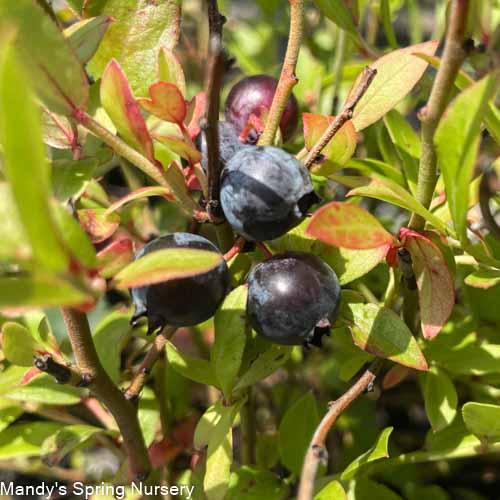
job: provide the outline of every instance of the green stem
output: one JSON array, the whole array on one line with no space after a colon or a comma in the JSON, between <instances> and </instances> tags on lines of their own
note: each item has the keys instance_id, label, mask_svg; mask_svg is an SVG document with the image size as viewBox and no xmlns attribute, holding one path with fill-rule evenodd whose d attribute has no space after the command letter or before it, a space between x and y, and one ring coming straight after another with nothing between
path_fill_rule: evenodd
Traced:
<instances>
[{"instance_id":1,"label":"green stem","mask_svg":"<svg viewBox=\"0 0 500 500\"><path fill-rule=\"evenodd\" d=\"M449 19L449 27L446 37L442 60L432 87L428 102L422 113L422 127L421 131L422 147L419 168L417 187L417 200L426 208L430 207L438 177L437 172L437 160L434 142L434 135L453 91L453 84L466 55L464 48L467 15L469 4L469 0L453 0L450 10ZM408 227L414 230L423 230L426 221L420 215L413 213Z\"/></svg>"},{"instance_id":2,"label":"green stem","mask_svg":"<svg viewBox=\"0 0 500 500\"><path fill-rule=\"evenodd\" d=\"M241 461L243 465L251 465L256 463L256 430L255 407L253 394L251 388L248 391L248 398L240 411L241 427L241 439L242 441L241 446L242 454Z\"/></svg>"}]
</instances>

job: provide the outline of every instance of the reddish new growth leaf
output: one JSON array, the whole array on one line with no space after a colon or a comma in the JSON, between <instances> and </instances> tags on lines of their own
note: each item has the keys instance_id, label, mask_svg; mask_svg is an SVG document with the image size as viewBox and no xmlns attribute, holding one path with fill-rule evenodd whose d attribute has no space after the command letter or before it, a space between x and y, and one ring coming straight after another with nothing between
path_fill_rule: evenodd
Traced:
<instances>
[{"instance_id":1,"label":"reddish new growth leaf","mask_svg":"<svg viewBox=\"0 0 500 500\"><path fill-rule=\"evenodd\" d=\"M394 237L388 232L383 227L374 216L359 206L338 202L332 202L318 209L313 215L306 229L306 233L330 245L350 249L369 249L389 245L394 241Z\"/></svg>"},{"instance_id":2,"label":"reddish new growth leaf","mask_svg":"<svg viewBox=\"0 0 500 500\"><path fill-rule=\"evenodd\" d=\"M99 268L102 276L106 278L111 278L127 265L133 258L134 254L132 240L128 238L121 238L112 242L99 252L97 256Z\"/></svg>"},{"instance_id":3,"label":"reddish new growth leaf","mask_svg":"<svg viewBox=\"0 0 500 500\"><path fill-rule=\"evenodd\" d=\"M382 386L384 390L389 389L397 385L406 379L406 377L411 373L411 369L405 366L399 365L395 365L389 369L389 370L385 375L382 382Z\"/></svg>"},{"instance_id":4,"label":"reddish new growth leaf","mask_svg":"<svg viewBox=\"0 0 500 500\"><path fill-rule=\"evenodd\" d=\"M43 372L35 367L30 367L24 374L20 381L20 385L24 385L28 383L34 378Z\"/></svg>"},{"instance_id":5,"label":"reddish new growth leaf","mask_svg":"<svg viewBox=\"0 0 500 500\"><path fill-rule=\"evenodd\" d=\"M200 131L199 122L201 117L203 116L206 105L206 93L202 91L195 95L193 99L187 104L187 110L186 119L188 123L188 127L187 127L190 138L193 140L199 135Z\"/></svg>"},{"instance_id":6,"label":"reddish new growth leaf","mask_svg":"<svg viewBox=\"0 0 500 500\"><path fill-rule=\"evenodd\" d=\"M432 339L438 334L448 319L454 306L455 294L452 274L448 268L444 257L439 247L428 238L419 233L403 227L400 232L400 238L404 246L411 254L413 268L417 283L419 299L422 331L425 338Z\"/></svg>"},{"instance_id":7,"label":"reddish new growth leaf","mask_svg":"<svg viewBox=\"0 0 500 500\"><path fill-rule=\"evenodd\" d=\"M186 116L187 107L183 96L179 89L174 84L160 81L151 85L149 89L150 98L141 98L137 100L145 110L157 117L165 121L175 123L183 128L183 123Z\"/></svg>"},{"instance_id":8,"label":"reddish new growth leaf","mask_svg":"<svg viewBox=\"0 0 500 500\"><path fill-rule=\"evenodd\" d=\"M125 74L117 61L113 59L107 66L102 78L101 85L101 100L104 108L112 120L118 131L125 139L149 159L154 162L154 153L152 141L139 105L133 95Z\"/></svg>"},{"instance_id":9,"label":"reddish new growth leaf","mask_svg":"<svg viewBox=\"0 0 500 500\"><path fill-rule=\"evenodd\" d=\"M89 235L93 243L99 243L105 240L111 236L119 226L119 217L115 214L106 215L105 209L83 209L77 211L78 218L83 228Z\"/></svg>"},{"instance_id":10,"label":"reddish new growth leaf","mask_svg":"<svg viewBox=\"0 0 500 500\"><path fill-rule=\"evenodd\" d=\"M154 138L162 142L172 151L189 162L194 164L201 161L201 154L196 148L192 142L183 139L179 137L172 136L154 135Z\"/></svg>"}]
</instances>

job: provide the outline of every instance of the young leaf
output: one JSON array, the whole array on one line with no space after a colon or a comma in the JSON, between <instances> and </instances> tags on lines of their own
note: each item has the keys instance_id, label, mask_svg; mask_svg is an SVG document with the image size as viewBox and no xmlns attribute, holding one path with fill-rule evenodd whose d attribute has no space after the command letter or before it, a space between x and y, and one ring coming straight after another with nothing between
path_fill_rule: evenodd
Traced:
<instances>
[{"instance_id":1,"label":"young leaf","mask_svg":"<svg viewBox=\"0 0 500 500\"><path fill-rule=\"evenodd\" d=\"M498 78L498 74L491 74L466 89L450 104L437 129L435 139L438 160L445 184L447 199L457 234L461 240L466 240L466 220L468 208L468 187L471 181L476 160L480 138L480 126L485 114L489 100L493 93Z\"/></svg>"},{"instance_id":2,"label":"young leaf","mask_svg":"<svg viewBox=\"0 0 500 500\"><path fill-rule=\"evenodd\" d=\"M466 285L476 288L488 289L500 283L500 270L495 269L491 268L480 268L467 276L464 281Z\"/></svg>"},{"instance_id":3,"label":"young leaf","mask_svg":"<svg viewBox=\"0 0 500 500\"><path fill-rule=\"evenodd\" d=\"M72 47L82 64L87 63L93 56L112 21L111 17L105 16L99 16L89 19L85 19L75 23L66 29L64 33L71 47Z\"/></svg>"},{"instance_id":4,"label":"young leaf","mask_svg":"<svg viewBox=\"0 0 500 500\"><path fill-rule=\"evenodd\" d=\"M385 230L375 217L361 207L352 204L337 202L332 202L323 206L314 213L306 229L306 233L332 246L354 249L369 249L391 244L394 240L393 236Z\"/></svg>"},{"instance_id":5,"label":"young leaf","mask_svg":"<svg viewBox=\"0 0 500 500\"><path fill-rule=\"evenodd\" d=\"M96 80L100 77L111 58L116 59L122 67L135 94L141 96L147 95L148 86L156 80L156 61L158 52L161 47L172 49L178 43L180 32L181 0L164 0L160 2L152 2L148 0L113 0L101 1L91 0L86 2L84 9L86 17L104 15L112 17L114 21L109 28L96 53L87 67Z\"/></svg>"},{"instance_id":6,"label":"young leaf","mask_svg":"<svg viewBox=\"0 0 500 500\"><path fill-rule=\"evenodd\" d=\"M31 90L26 81L26 76L16 59L16 53L12 47L5 46L0 63L0 107L2 111L0 119L0 142L3 146L3 168L10 185L20 218L27 236L30 241L34 258L45 270L62 271L68 268L69 260L51 213L49 201L50 195L50 171L41 137L40 113ZM17 2L13 10L17 9Z\"/></svg>"},{"instance_id":7,"label":"young leaf","mask_svg":"<svg viewBox=\"0 0 500 500\"><path fill-rule=\"evenodd\" d=\"M184 98L186 95L186 85L184 73L181 64L173 51L165 47L159 49L157 65L158 63L158 80L174 84L180 91Z\"/></svg>"},{"instance_id":8,"label":"young leaf","mask_svg":"<svg viewBox=\"0 0 500 500\"><path fill-rule=\"evenodd\" d=\"M342 127L322 151L322 154L328 161L313 167L312 172L318 175L327 176L342 167L352 156L356 148L357 140L357 134L351 121L349 119ZM330 124L334 121L335 117L329 116L316 115L308 113L303 113L304 134L305 146L309 151L318 141Z\"/></svg>"},{"instance_id":9,"label":"young leaf","mask_svg":"<svg viewBox=\"0 0 500 500\"><path fill-rule=\"evenodd\" d=\"M423 235L403 228L400 235L405 247L410 252L418 290L422 330L424 337L430 339L435 337L449 318L455 302L455 295L453 279L442 253L437 245Z\"/></svg>"},{"instance_id":10,"label":"young leaf","mask_svg":"<svg viewBox=\"0 0 500 500\"><path fill-rule=\"evenodd\" d=\"M339 27L347 32L354 37L358 36L352 16L349 10L346 6L343 0L315 0L316 4L323 14L332 21Z\"/></svg>"},{"instance_id":11,"label":"young leaf","mask_svg":"<svg viewBox=\"0 0 500 500\"><path fill-rule=\"evenodd\" d=\"M179 351L171 342L167 342L166 347L167 358L173 369L180 374L189 379L202 384L218 387L217 379L212 366L207 360L186 356Z\"/></svg>"},{"instance_id":12,"label":"young leaf","mask_svg":"<svg viewBox=\"0 0 500 500\"><path fill-rule=\"evenodd\" d=\"M88 82L80 62L55 24L36 3L29 0L0 0L0 32L4 26L13 25L16 34L15 39L16 54L20 54L20 59L38 95L48 108L57 113L71 116L75 108L85 109L88 98ZM26 102L26 97L21 93L16 103ZM29 132L25 132L25 137L33 137ZM6 108L1 104L2 114Z\"/></svg>"},{"instance_id":13,"label":"young leaf","mask_svg":"<svg viewBox=\"0 0 500 500\"><path fill-rule=\"evenodd\" d=\"M373 304L350 303L344 309L346 313L346 319L352 324L351 331L354 342L362 349L377 356L389 359L399 364L420 370L428 370L427 363L415 339L406 325L393 310Z\"/></svg>"},{"instance_id":14,"label":"young leaf","mask_svg":"<svg viewBox=\"0 0 500 500\"><path fill-rule=\"evenodd\" d=\"M131 239L127 238L120 238L113 241L99 252L97 255L97 264L101 276L105 278L111 278L117 274L121 270L132 260L134 256L133 243Z\"/></svg>"},{"instance_id":15,"label":"young leaf","mask_svg":"<svg viewBox=\"0 0 500 500\"><path fill-rule=\"evenodd\" d=\"M348 500L346 493L341 484L337 481L331 481L314 496L314 500Z\"/></svg>"},{"instance_id":16,"label":"young leaf","mask_svg":"<svg viewBox=\"0 0 500 500\"><path fill-rule=\"evenodd\" d=\"M423 392L426 412L434 432L437 432L448 426L455 418L458 399L456 390L452 381L444 371L432 366L427 373L422 374L423 380Z\"/></svg>"},{"instance_id":17,"label":"young leaf","mask_svg":"<svg viewBox=\"0 0 500 500\"><path fill-rule=\"evenodd\" d=\"M489 404L474 402L467 402L462 409L462 413L465 425L469 431L483 441L492 442L498 441L500 438L500 406L498 405Z\"/></svg>"},{"instance_id":18,"label":"young leaf","mask_svg":"<svg viewBox=\"0 0 500 500\"><path fill-rule=\"evenodd\" d=\"M319 418L316 404L316 400L312 392L307 392L288 409L281 421L279 428L279 451L281 463L292 472L299 475L301 471L304 459L313 434L319 422Z\"/></svg>"},{"instance_id":19,"label":"young leaf","mask_svg":"<svg viewBox=\"0 0 500 500\"><path fill-rule=\"evenodd\" d=\"M197 163L201 161L201 154L192 143L188 142L181 138L173 136L169 136L154 134L154 138L160 141L164 144L173 152L183 158L192 163Z\"/></svg>"},{"instance_id":20,"label":"young leaf","mask_svg":"<svg viewBox=\"0 0 500 500\"><path fill-rule=\"evenodd\" d=\"M145 110L157 117L165 121L182 125L186 116L186 104L182 94L178 88L173 84L161 81L153 84L149 88L149 94L150 98L139 98L138 102Z\"/></svg>"},{"instance_id":21,"label":"young leaf","mask_svg":"<svg viewBox=\"0 0 500 500\"><path fill-rule=\"evenodd\" d=\"M115 277L118 288L128 288L147 285L160 282L203 274L218 266L222 261L222 256L214 252L210 251L195 249L174 249L170 248L152 252L132 262Z\"/></svg>"},{"instance_id":22,"label":"young leaf","mask_svg":"<svg viewBox=\"0 0 500 500\"><path fill-rule=\"evenodd\" d=\"M389 457L388 446L388 441L394 427L386 427L378 437L375 443L369 450L358 457L348 465L341 475L341 480L349 480L356 476L360 469L363 465L380 459Z\"/></svg>"},{"instance_id":23,"label":"young leaf","mask_svg":"<svg viewBox=\"0 0 500 500\"><path fill-rule=\"evenodd\" d=\"M94 209L82 209L77 211L77 215L80 223L83 228L90 237L93 243L99 243L109 238L115 232L119 225L120 217L115 213L107 214L105 208L98 208Z\"/></svg>"},{"instance_id":24,"label":"young leaf","mask_svg":"<svg viewBox=\"0 0 500 500\"><path fill-rule=\"evenodd\" d=\"M154 161L153 143L140 108L133 95L125 74L117 61L113 59L106 68L103 74L100 87L100 94L102 106L108 114L120 135L131 145L152 161Z\"/></svg>"},{"instance_id":25,"label":"young leaf","mask_svg":"<svg viewBox=\"0 0 500 500\"><path fill-rule=\"evenodd\" d=\"M41 350L43 346L39 346L28 330L21 324L13 322L8 322L3 324L1 332L2 334L2 350L5 357L9 362L19 366L33 366L33 360L37 350Z\"/></svg>"},{"instance_id":26,"label":"young leaf","mask_svg":"<svg viewBox=\"0 0 500 500\"><path fill-rule=\"evenodd\" d=\"M207 446L214 429L216 427L222 416L223 409L222 400L217 400L214 404L209 407L200 418L196 426L193 439L193 445L196 450L201 450Z\"/></svg>"},{"instance_id":27,"label":"young leaf","mask_svg":"<svg viewBox=\"0 0 500 500\"><path fill-rule=\"evenodd\" d=\"M225 299L215 316L215 336L213 348L211 350L211 363L225 397L229 399L240 368L246 342L245 321L247 290L247 286L241 285L230 293Z\"/></svg>"},{"instance_id":28,"label":"young leaf","mask_svg":"<svg viewBox=\"0 0 500 500\"><path fill-rule=\"evenodd\" d=\"M399 103L413 88L420 79L427 67L427 63L413 54L417 52L433 55L438 45L437 39L393 51L383 56L370 65L371 69L376 69L377 73L371 85L356 106L353 114L352 121L358 132L378 120ZM356 88L357 80L352 88Z\"/></svg>"},{"instance_id":29,"label":"young leaf","mask_svg":"<svg viewBox=\"0 0 500 500\"><path fill-rule=\"evenodd\" d=\"M106 210L104 214L107 216L120 208L127 203L137 200L153 196L160 196L165 197L171 196L171 192L168 188L161 186L148 186L133 191L118 200L109 206Z\"/></svg>"}]
</instances>

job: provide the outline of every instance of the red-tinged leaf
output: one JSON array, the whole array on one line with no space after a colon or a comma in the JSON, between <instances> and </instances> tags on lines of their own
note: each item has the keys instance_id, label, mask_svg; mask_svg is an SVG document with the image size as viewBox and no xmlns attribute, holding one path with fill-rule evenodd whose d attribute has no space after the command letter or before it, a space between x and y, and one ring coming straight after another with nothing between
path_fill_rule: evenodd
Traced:
<instances>
[{"instance_id":1,"label":"red-tinged leaf","mask_svg":"<svg viewBox=\"0 0 500 500\"><path fill-rule=\"evenodd\" d=\"M217 267L222 261L222 256L215 252L196 249L165 249L152 252L132 262L115 277L118 288L128 288L147 285L171 280L203 274Z\"/></svg>"},{"instance_id":2,"label":"red-tinged leaf","mask_svg":"<svg viewBox=\"0 0 500 500\"><path fill-rule=\"evenodd\" d=\"M417 282L422 330L425 338L432 339L438 334L448 319L454 306L455 294L452 276L441 251L438 246L426 237L414 231L402 228L400 236L404 246L411 254L413 268Z\"/></svg>"},{"instance_id":3,"label":"red-tinged leaf","mask_svg":"<svg viewBox=\"0 0 500 500\"><path fill-rule=\"evenodd\" d=\"M206 104L206 94L202 91L195 95L191 101L187 104L186 122L188 122L188 132L192 140L197 137L200 132L199 121L203 114Z\"/></svg>"},{"instance_id":4,"label":"red-tinged leaf","mask_svg":"<svg viewBox=\"0 0 500 500\"><path fill-rule=\"evenodd\" d=\"M132 239L124 238L112 242L97 254L98 266L101 276L105 278L110 278L117 274L122 269L133 259L134 253Z\"/></svg>"},{"instance_id":5,"label":"red-tinged leaf","mask_svg":"<svg viewBox=\"0 0 500 500\"><path fill-rule=\"evenodd\" d=\"M188 161L193 163L197 163L201 161L201 154L192 143L190 143L183 139L178 137L172 136L154 135L154 138L165 144L171 151L177 154Z\"/></svg>"},{"instance_id":6,"label":"red-tinged leaf","mask_svg":"<svg viewBox=\"0 0 500 500\"><path fill-rule=\"evenodd\" d=\"M500 283L500 270L495 269L491 268L480 268L469 275L464 279L465 284L471 287L476 288L487 289L495 286Z\"/></svg>"},{"instance_id":7,"label":"red-tinged leaf","mask_svg":"<svg viewBox=\"0 0 500 500\"><path fill-rule=\"evenodd\" d=\"M34 378L40 374L42 373L39 369L35 367L32 367L27 370L23 376L20 381L20 385L24 385L28 383Z\"/></svg>"},{"instance_id":8,"label":"red-tinged leaf","mask_svg":"<svg viewBox=\"0 0 500 500\"><path fill-rule=\"evenodd\" d=\"M149 90L150 98L141 98L137 100L145 110L157 117L165 121L179 124L183 124L186 114L186 103L181 92L174 84L161 81L150 85Z\"/></svg>"},{"instance_id":9,"label":"red-tinged leaf","mask_svg":"<svg viewBox=\"0 0 500 500\"><path fill-rule=\"evenodd\" d=\"M173 51L163 46L159 51L157 63L158 80L175 84L184 96L186 96L186 85L184 73L181 65L177 57Z\"/></svg>"},{"instance_id":10,"label":"red-tinged leaf","mask_svg":"<svg viewBox=\"0 0 500 500\"><path fill-rule=\"evenodd\" d=\"M182 169L176 161L173 161L166 171L165 176L170 186L174 188L176 198L183 207L190 212L195 212L199 208L189 192L185 177Z\"/></svg>"},{"instance_id":11,"label":"red-tinged leaf","mask_svg":"<svg viewBox=\"0 0 500 500\"><path fill-rule=\"evenodd\" d=\"M384 377L382 382L382 386L384 390L390 389L405 380L407 376L411 373L411 370L407 367L400 365L396 365L391 367Z\"/></svg>"},{"instance_id":12,"label":"red-tinged leaf","mask_svg":"<svg viewBox=\"0 0 500 500\"><path fill-rule=\"evenodd\" d=\"M400 246L399 242L396 242L390 246L385 257L387 263L390 267L394 268L398 266L397 255L397 251Z\"/></svg>"},{"instance_id":13,"label":"red-tinged leaf","mask_svg":"<svg viewBox=\"0 0 500 500\"><path fill-rule=\"evenodd\" d=\"M168 439L163 439L162 441L156 442L149 447L148 452L151 463L153 467L157 468L166 466L169 463L174 459L183 451L183 447Z\"/></svg>"},{"instance_id":14,"label":"red-tinged leaf","mask_svg":"<svg viewBox=\"0 0 500 500\"><path fill-rule=\"evenodd\" d=\"M355 129L360 131L376 121L393 108L409 93L420 79L428 66L427 62L413 54L419 53L433 55L438 45L438 39L426 42L390 52L369 65L372 69L376 69L377 73L370 86L356 106L352 119ZM354 91L359 81L359 77L352 87Z\"/></svg>"},{"instance_id":15,"label":"red-tinged leaf","mask_svg":"<svg viewBox=\"0 0 500 500\"><path fill-rule=\"evenodd\" d=\"M105 240L111 236L119 226L119 216L114 213L107 215L105 209L81 209L77 213L80 223L84 229L89 235L93 243L99 243Z\"/></svg>"},{"instance_id":16,"label":"red-tinged leaf","mask_svg":"<svg viewBox=\"0 0 500 500\"><path fill-rule=\"evenodd\" d=\"M101 102L103 107L111 119L117 130L126 141L149 159L154 161L153 143L140 108L136 100L133 95L125 74L119 64L116 60L112 60L106 68L102 77L100 89Z\"/></svg>"},{"instance_id":17,"label":"red-tinged leaf","mask_svg":"<svg viewBox=\"0 0 500 500\"><path fill-rule=\"evenodd\" d=\"M379 247L391 244L394 240L394 236L387 232L374 216L359 206L340 202L331 202L318 210L313 214L305 233L333 246L354 249L367 249Z\"/></svg>"},{"instance_id":18,"label":"red-tinged leaf","mask_svg":"<svg viewBox=\"0 0 500 500\"><path fill-rule=\"evenodd\" d=\"M344 125L330 141L323 150L322 153L328 161L314 167L313 173L326 176L342 167L352 156L356 148L357 138L357 133L352 123L349 119ZM325 116L308 113L303 113L303 117L305 146L307 150L311 150L321 137L329 125L334 121L335 117L331 116Z\"/></svg>"},{"instance_id":19,"label":"red-tinged leaf","mask_svg":"<svg viewBox=\"0 0 500 500\"><path fill-rule=\"evenodd\" d=\"M127 203L140 199L154 196L158 196L167 197L171 196L171 192L168 188L161 186L149 186L147 187L143 187L131 192L127 195L121 198L115 202L111 205L105 210L104 215L107 216L111 214L120 208Z\"/></svg>"},{"instance_id":20,"label":"red-tinged leaf","mask_svg":"<svg viewBox=\"0 0 500 500\"><path fill-rule=\"evenodd\" d=\"M42 130L44 143L54 148L61 149L71 149L74 142L74 133L68 118L64 116L53 113L46 108L42 108Z\"/></svg>"}]
</instances>

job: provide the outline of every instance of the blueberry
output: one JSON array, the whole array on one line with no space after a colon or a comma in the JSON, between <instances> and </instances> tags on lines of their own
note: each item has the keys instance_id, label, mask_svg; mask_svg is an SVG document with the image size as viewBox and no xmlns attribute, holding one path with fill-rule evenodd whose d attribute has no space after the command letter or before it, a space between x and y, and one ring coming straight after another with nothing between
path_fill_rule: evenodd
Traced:
<instances>
[{"instance_id":1,"label":"blueberry","mask_svg":"<svg viewBox=\"0 0 500 500\"><path fill-rule=\"evenodd\" d=\"M228 95L225 105L225 117L227 121L233 123L236 127L238 135L246 128L249 119L252 114L259 118L263 118L270 108L279 81L269 75L254 75L243 79L233 86ZM284 143L293 137L298 124L298 104L295 97L292 93L287 101L280 123L280 129ZM254 133L249 135L247 139L250 142L255 143L257 138Z\"/></svg>"},{"instance_id":2,"label":"blueberry","mask_svg":"<svg viewBox=\"0 0 500 500\"><path fill-rule=\"evenodd\" d=\"M269 146L245 146L239 150L227 164L222 173L221 182L221 203L225 216L235 231L248 239L258 241L274 239L284 234L300 222L312 204L316 203L318 199L314 192L308 171L296 158L281 149Z\"/></svg>"},{"instance_id":3,"label":"blueberry","mask_svg":"<svg viewBox=\"0 0 500 500\"><path fill-rule=\"evenodd\" d=\"M321 345L321 336L329 333L337 314L340 302L340 287L336 274L325 262L315 255L299 252L288 252L273 257L257 265L248 276L248 286L247 313L251 324L255 331L272 342L290 345Z\"/></svg>"},{"instance_id":4,"label":"blueberry","mask_svg":"<svg viewBox=\"0 0 500 500\"><path fill-rule=\"evenodd\" d=\"M226 164L243 145L239 140L235 127L231 123L222 121L223 122L218 122L219 138L219 153L222 169ZM207 150L205 137L203 131L196 137L196 145L202 156L201 164L203 169L207 172Z\"/></svg>"},{"instance_id":5,"label":"blueberry","mask_svg":"<svg viewBox=\"0 0 500 500\"><path fill-rule=\"evenodd\" d=\"M230 273L224 260L217 267L203 274L130 289L135 309L131 324L136 324L140 317L148 317L148 333L154 332L166 325L179 326L188 326L198 324L212 317L228 291L230 282ZM207 250L221 254L216 246L204 237L195 234L178 232L157 238L148 243L136 254L135 260L153 251L171 248L185 248Z\"/></svg>"}]
</instances>

